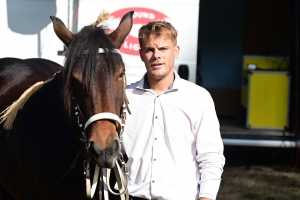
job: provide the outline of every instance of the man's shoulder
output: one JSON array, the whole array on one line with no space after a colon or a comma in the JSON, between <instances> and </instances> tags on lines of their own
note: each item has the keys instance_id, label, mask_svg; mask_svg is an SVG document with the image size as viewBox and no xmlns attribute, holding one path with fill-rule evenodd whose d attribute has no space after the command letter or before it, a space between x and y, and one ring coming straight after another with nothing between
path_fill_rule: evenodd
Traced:
<instances>
[{"instance_id":1,"label":"man's shoulder","mask_svg":"<svg viewBox=\"0 0 300 200\"><path fill-rule=\"evenodd\" d=\"M141 85L141 81L144 79L137 81L129 84L126 86L126 90L133 90L137 88L137 87Z\"/></svg>"},{"instance_id":2,"label":"man's shoulder","mask_svg":"<svg viewBox=\"0 0 300 200\"><path fill-rule=\"evenodd\" d=\"M201 108L205 109L205 106L210 105L214 102L212 97L210 93L207 89L192 82L186 80L182 80L179 89L178 87L178 91L180 95L180 97L183 103L189 102L191 105L192 106L198 107L200 105Z\"/></svg>"},{"instance_id":3,"label":"man's shoulder","mask_svg":"<svg viewBox=\"0 0 300 200\"><path fill-rule=\"evenodd\" d=\"M209 93L205 88L194 83L184 79L180 78L180 82L179 89L182 88L182 90L186 91L187 92L194 92L200 94L198 93L203 94L209 94Z\"/></svg>"}]
</instances>

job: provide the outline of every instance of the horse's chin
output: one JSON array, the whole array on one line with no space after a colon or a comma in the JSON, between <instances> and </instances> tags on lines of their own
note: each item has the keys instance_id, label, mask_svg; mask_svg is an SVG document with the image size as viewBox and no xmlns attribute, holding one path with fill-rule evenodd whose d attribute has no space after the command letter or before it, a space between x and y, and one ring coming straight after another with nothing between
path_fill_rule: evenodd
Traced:
<instances>
[{"instance_id":1,"label":"horse's chin","mask_svg":"<svg viewBox=\"0 0 300 200\"><path fill-rule=\"evenodd\" d=\"M101 168L110 168L110 169L114 168L117 160L118 156L107 156L109 157L103 156L99 156L99 157L95 159L96 158L91 158L93 159L93 163L94 162Z\"/></svg>"}]
</instances>

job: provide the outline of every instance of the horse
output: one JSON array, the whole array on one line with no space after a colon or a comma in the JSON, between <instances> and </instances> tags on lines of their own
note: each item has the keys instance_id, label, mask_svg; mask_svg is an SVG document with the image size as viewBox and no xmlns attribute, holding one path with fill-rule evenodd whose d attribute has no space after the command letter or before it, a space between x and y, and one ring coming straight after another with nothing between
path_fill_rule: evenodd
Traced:
<instances>
[{"instance_id":1,"label":"horse","mask_svg":"<svg viewBox=\"0 0 300 200\"><path fill-rule=\"evenodd\" d=\"M37 58L22 59L9 57L5 57L0 59L0 113L3 111L21 96L22 93L31 86L40 81L45 81L49 79L57 72L62 70L62 66L57 63L47 59Z\"/></svg>"},{"instance_id":2,"label":"horse","mask_svg":"<svg viewBox=\"0 0 300 200\"><path fill-rule=\"evenodd\" d=\"M4 128L0 131L0 187L4 188L14 198L18 200L29 199L41 199L45 200L62 199L80 200L89 198L98 199L103 196L101 188L97 188L94 197L87 195L85 178L93 177L93 173L88 175L88 168L114 168L120 157L120 141L125 119L124 109L129 113L128 104L125 92L126 83L125 68L122 58L118 50L131 30L133 22L133 10L123 16L118 26L112 33L103 25L97 26L107 14L100 15L96 22L91 25L83 27L78 33L72 33L58 17L51 16L55 33L68 49L63 69L45 82L38 82L24 92L21 96L1 117Z\"/></svg>"}]
</instances>

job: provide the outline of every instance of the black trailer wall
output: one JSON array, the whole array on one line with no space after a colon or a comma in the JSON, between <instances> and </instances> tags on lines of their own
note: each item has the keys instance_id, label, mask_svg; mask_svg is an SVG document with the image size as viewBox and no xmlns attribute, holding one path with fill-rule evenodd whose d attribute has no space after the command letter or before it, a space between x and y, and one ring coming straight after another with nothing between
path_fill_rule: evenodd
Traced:
<instances>
[{"instance_id":1,"label":"black trailer wall","mask_svg":"<svg viewBox=\"0 0 300 200\"><path fill-rule=\"evenodd\" d=\"M294 21L299 18L299 12L295 11L299 8L299 0L222 0L200 0L199 32L198 47L198 83L210 91L214 99L218 116L221 118L231 118L242 121L245 115L244 111L241 107L242 65L242 55L248 55L277 56L289 56L291 59L291 69L293 86L291 99L294 101L293 105L298 106L299 100L298 96L299 90L299 22ZM297 114L293 116L299 116L299 109L297 108Z\"/></svg>"}]
</instances>

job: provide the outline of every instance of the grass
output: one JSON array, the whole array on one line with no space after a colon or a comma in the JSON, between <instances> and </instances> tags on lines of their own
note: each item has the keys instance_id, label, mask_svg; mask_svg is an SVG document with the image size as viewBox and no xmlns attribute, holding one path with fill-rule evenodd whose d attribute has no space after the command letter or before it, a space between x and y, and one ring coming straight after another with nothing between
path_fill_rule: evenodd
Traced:
<instances>
[{"instance_id":1,"label":"grass","mask_svg":"<svg viewBox=\"0 0 300 200\"><path fill-rule=\"evenodd\" d=\"M252 166L248 167L225 167L221 184L217 199L220 200L273 200L300 200L300 173L294 172L281 172L273 170L272 168L259 166Z\"/></svg>"},{"instance_id":2,"label":"grass","mask_svg":"<svg viewBox=\"0 0 300 200\"><path fill-rule=\"evenodd\" d=\"M277 162L273 158L274 163L267 162L270 157L274 158L274 154L270 151L276 152L274 150L266 149L259 149L259 153L253 149L239 149L235 148L228 151L228 155L224 154L227 160L222 177L222 180L217 198L217 200L300 200L300 173L299 166L292 172L292 166L289 162L291 157L288 151L284 150L282 155L276 154ZM244 156L239 156L238 154L242 154ZM248 159L252 157L257 159Z\"/></svg>"}]
</instances>

